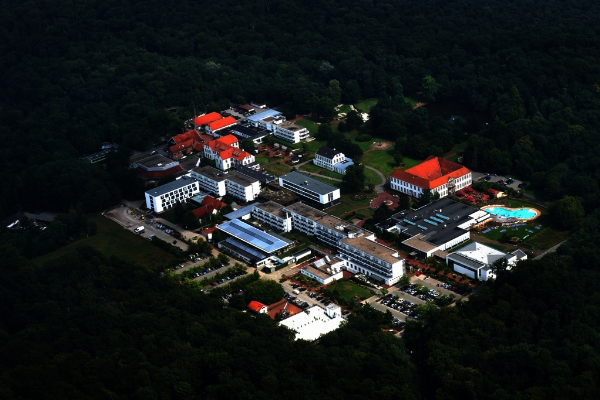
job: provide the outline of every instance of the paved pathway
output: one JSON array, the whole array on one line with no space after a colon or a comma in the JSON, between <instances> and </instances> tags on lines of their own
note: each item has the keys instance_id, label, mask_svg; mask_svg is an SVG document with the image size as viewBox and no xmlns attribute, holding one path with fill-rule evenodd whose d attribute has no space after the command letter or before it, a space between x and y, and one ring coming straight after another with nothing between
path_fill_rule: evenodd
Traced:
<instances>
[{"instance_id":1,"label":"paved pathway","mask_svg":"<svg viewBox=\"0 0 600 400\"><path fill-rule=\"evenodd\" d=\"M558 247L565 243L568 239L566 239L566 240L558 244L547 250L533 259L537 260L540 259L546 255L548 254L556 251Z\"/></svg>"},{"instance_id":2,"label":"paved pathway","mask_svg":"<svg viewBox=\"0 0 600 400\"><path fill-rule=\"evenodd\" d=\"M373 171L380 177L381 181L382 182L378 185L376 185L375 190L379 193L384 192L384 186L387 180L383 174L378 170L372 167L365 165L364 164L365 168L366 168Z\"/></svg>"}]
</instances>

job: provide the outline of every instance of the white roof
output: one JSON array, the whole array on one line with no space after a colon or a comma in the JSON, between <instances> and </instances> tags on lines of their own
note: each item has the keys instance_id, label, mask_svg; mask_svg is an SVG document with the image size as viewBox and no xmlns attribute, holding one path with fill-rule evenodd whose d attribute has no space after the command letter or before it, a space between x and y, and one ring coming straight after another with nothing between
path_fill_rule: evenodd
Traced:
<instances>
[{"instance_id":1,"label":"white roof","mask_svg":"<svg viewBox=\"0 0 600 400\"><path fill-rule=\"evenodd\" d=\"M490 247L477 242L472 242L465 246L452 253L452 254L456 254L461 255L469 259L477 262L483 265L488 265L501 258L507 255L500 251Z\"/></svg>"},{"instance_id":2,"label":"white roof","mask_svg":"<svg viewBox=\"0 0 600 400\"><path fill-rule=\"evenodd\" d=\"M339 315L333 319L326 315L325 310L318 306L314 306L306 310L310 313L302 312L297 314L280 322L280 324L296 331L296 340L300 339L304 340L313 341L317 339L321 336L338 328L343 320Z\"/></svg>"}]
</instances>

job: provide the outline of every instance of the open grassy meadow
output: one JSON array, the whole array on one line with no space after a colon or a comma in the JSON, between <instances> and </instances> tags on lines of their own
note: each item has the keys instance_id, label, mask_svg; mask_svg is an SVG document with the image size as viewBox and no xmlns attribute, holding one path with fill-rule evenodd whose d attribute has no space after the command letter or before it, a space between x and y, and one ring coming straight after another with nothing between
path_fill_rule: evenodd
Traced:
<instances>
[{"instance_id":1,"label":"open grassy meadow","mask_svg":"<svg viewBox=\"0 0 600 400\"><path fill-rule=\"evenodd\" d=\"M169 264L175 260L174 256L155 246L148 240L125 229L112 220L100 215L96 215L89 218L96 222L98 230L96 235L88 238L82 239L43 256L37 258L33 260L36 264L41 265L47 261L58 258L72 251L76 247L80 245L85 245L90 246L98 250L107 256L117 256L127 261L137 263L151 267L157 267Z\"/></svg>"}]
</instances>

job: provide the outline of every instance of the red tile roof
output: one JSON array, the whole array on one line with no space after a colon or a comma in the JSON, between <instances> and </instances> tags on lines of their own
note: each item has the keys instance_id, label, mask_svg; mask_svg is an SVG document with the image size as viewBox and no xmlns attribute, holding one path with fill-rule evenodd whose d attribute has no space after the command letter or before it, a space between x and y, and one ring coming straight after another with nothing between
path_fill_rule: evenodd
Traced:
<instances>
[{"instance_id":1,"label":"red tile roof","mask_svg":"<svg viewBox=\"0 0 600 400\"><path fill-rule=\"evenodd\" d=\"M220 137L217 139L216 140L220 142L228 145L232 145L238 142L238 139L233 135L230 134L225 136Z\"/></svg>"},{"instance_id":2,"label":"red tile roof","mask_svg":"<svg viewBox=\"0 0 600 400\"><path fill-rule=\"evenodd\" d=\"M199 127L203 125L207 125L213 122L222 118L222 117L219 113L213 112L208 114L206 114L198 117L193 120L194 124Z\"/></svg>"},{"instance_id":3,"label":"red tile roof","mask_svg":"<svg viewBox=\"0 0 600 400\"><path fill-rule=\"evenodd\" d=\"M191 211L195 217L199 219L204 218L209 215L213 213L215 210L218 211L222 208L226 206L226 204L217 199L210 196L206 196L202 201L199 207Z\"/></svg>"},{"instance_id":4,"label":"red tile roof","mask_svg":"<svg viewBox=\"0 0 600 400\"><path fill-rule=\"evenodd\" d=\"M264 307L266 308L267 306L257 301L254 301L254 300L249 303L248 308L256 312L260 312L263 308Z\"/></svg>"},{"instance_id":5,"label":"red tile roof","mask_svg":"<svg viewBox=\"0 0 600 400\"><path fill-rule=\"evenodd\" d=\"M217 231L217 227L215 226L216 227L211 227L203 230L202 233L206 234L210 234L214 232L216 229Z\"/></svg>"},{"instance_id":6,"label":"red tile roof","mask_svg":"<svg viewBox=\"0 0 600 400\"><path fill-rule=\"evenodd\" d=\"M224 128L231 125L236 124L236 119L230 116L229 117L223 118L213 122L209 123L208 126L212 131L216 131L216 130Z\"/></svg>"},{"instance_id":7,"label":"red tile roof","mask_svg":"<svg viewBox=\"0 0 600 400\"><path fill-rule=\"evenodd\" d=\"M239 108L249 111L253 111L254 109L255 108L249 105L242 105L240 106L239 107Z\"/></svg>"},{"instance_id":8,"label":"red tile roof","mask_svg":"<svg viewBox=\"0 0 600 400\"><path fill-rule=\"evenodd\" d=\"M192 139L186 141L175 145L170 147L169 149L170 153L176 153L176 152L184 150L192 146L194 142Z\"/></svg>"},{"instance_id":9,"label":"red tile roof","mask_svg":"<svg viewBox=\"0 0 600 400\"><path fill-rule=\"evenodd\" d=\"M396 170L390 175L395 178L409 183L424 189L433 189L447 183L449 177L458 178L470 172L466 167L447 160L432 156L420 164L404 171Z\"/></svg>"}]
</instances>

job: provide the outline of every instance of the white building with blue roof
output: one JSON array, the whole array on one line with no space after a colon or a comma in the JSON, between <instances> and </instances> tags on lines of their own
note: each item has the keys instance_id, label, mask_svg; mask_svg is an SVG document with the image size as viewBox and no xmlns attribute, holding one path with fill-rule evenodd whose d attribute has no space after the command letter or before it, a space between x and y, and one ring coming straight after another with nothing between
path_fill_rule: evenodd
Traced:
<instances>
[{"instance_id":1,"label":"white building with blue roof","mask_svg":"<svg viewBox=\"0 0 600 400\"><path fill-rule=\"evenodd\" d=\"M286 120L282 113L276 110L269 109L253 115L246 118L246 121L255 127L265 129L273 133L274 136L282 139L288 142L297 143L310 137L309 131L304 127L298 125L287 121Z\"/></svg>"},{"instance_id":2,"label":"white building with blue roof","mask_svg":"<svg viewBox=\"0 0 600 400\"><path fill-rule=\"evenodd\" d=\"M330 148L323 145L316 153L313 163L318 166L338 173L343 175L346 173L346 169L350 166L355 164L350 159L346 159L345 155L341 152Z\"/></svg>"}]
</instances>

